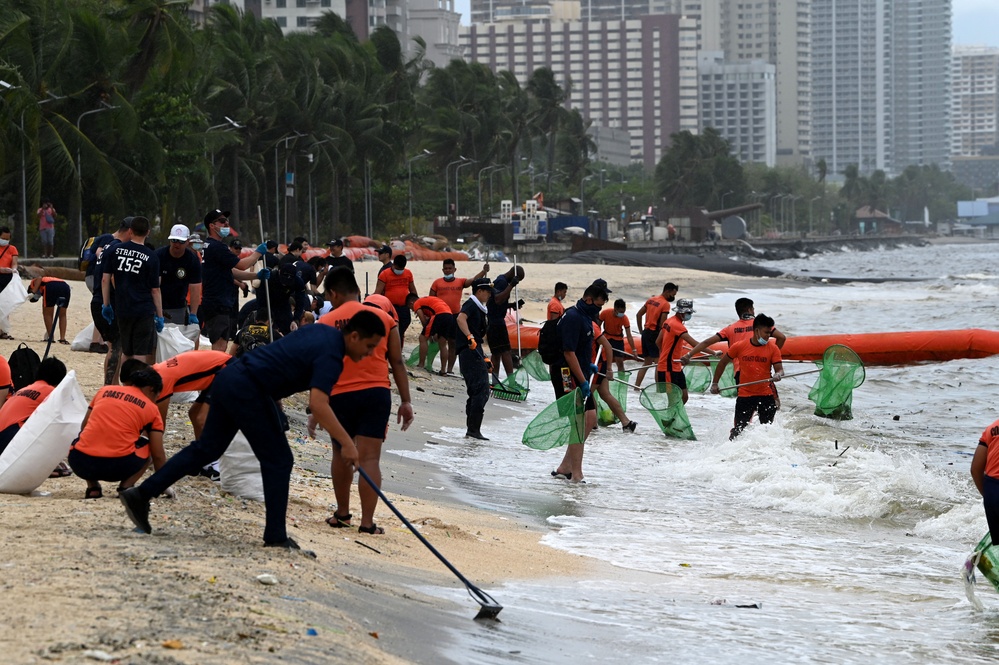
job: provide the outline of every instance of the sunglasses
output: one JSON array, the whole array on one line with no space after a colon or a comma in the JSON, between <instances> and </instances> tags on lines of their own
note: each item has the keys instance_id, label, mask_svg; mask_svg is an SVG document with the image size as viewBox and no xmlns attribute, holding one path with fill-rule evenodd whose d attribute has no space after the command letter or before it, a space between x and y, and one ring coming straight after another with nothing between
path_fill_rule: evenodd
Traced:
<instances>
[{"instance_id":1,"label":"sunglasses","mask_svg":"<svg viewBox=\"0 0 999 665\"><path fill-rule=\"evenodd\" d=\"M170 240L171 244L185 244L188 242L184 240L176 240L172 239Z\"/></svg>"},{"instance_id":2,"label":"sunglasses","mask_svg":"<svg viewBox=\"0 0 999 665\"><path fill-rule=\"evenodd\" d=\"M211 223L220 223L227 226L230 224L229 219L225 217L220 217L216 219Z\"/></svg>"}]
</instances>

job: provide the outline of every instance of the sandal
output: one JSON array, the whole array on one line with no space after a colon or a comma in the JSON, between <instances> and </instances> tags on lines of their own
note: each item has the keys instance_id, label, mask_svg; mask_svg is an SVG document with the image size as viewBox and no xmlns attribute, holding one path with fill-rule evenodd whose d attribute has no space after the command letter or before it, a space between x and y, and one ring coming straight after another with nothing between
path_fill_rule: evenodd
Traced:
<instances>
[{"instance_id":1,"label":"sandal","mask_svg":"<svg viewBox=\"0 0 999 665\"><path fill-rule=\"evenodd\" d=\"M332 516L326 519L326 523L332 528L347 528L351 527L350 521L353 516L349 513L343 516L334 513Z\"/></svg>"},{"instance_id":2,"label":"sandal","mask_svg":"<svg viewBox=\"0 0 999 665\"><path fill-rule=\"evenodd\" d=\"M376 525L377 524L372 523L370 527L359 526L358 531L361 533L376 535L384 534L385 532L383 528Z\"/></svg>"},{"instance_id":3,"label":"sandal","mask_svg":"<svg viewBox=\"0 0 999 665\"><path fill-rule=\"evenodd\" d=\"M58 466L50 473L49 478L57 478L66 477L72 475L73 473L64 462L60 462Z\"/></svg>"},{"instance_id":4,"label":"sandal","mask_svg":"<svg viewBox=\"0 0 999 665\"><path fill-rule=\"evenodd\" d=\"M88 487L85 493L85 499L99 499L103 496L101 487L94 488Z\"/></svg>"},{"instance_id":5,"label":"sandal","mask_svg":"<svg viewBox=\"0 0 999 665\"><path fill-rule=\"evenodd\" d=\"M66 345L70 344L69 343L66 339L60 339L59 338L58 343Z\"/></svg>"},{"instance_id":6,"label":"sandal","mask_svg":"<svg viewBox=\"0 0 999 665\"><path fill-rule=\"evenodd\" d=\"M14 340L14 339L11 335L6 332L0 332L0 340Z\"/></svg>"}]
</instances>

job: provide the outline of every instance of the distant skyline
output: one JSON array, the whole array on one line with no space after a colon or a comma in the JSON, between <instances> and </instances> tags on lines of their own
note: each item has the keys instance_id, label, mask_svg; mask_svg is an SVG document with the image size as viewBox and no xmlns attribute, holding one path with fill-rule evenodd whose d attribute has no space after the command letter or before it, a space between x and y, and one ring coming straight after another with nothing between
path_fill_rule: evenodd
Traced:
<instances>
[{"instance_id":1,"label":"distant skyline","mask_svg":"<svg viewBox=\"0 0 999 665\"><path fill-rule=\"evenodd\" d=\"M953 12L953 43L961 45L983 45L999 47L999 3L995 0L952 0ZM455 8L461 15L461 25L470 25L470 0L456 0Z\"/></svg>"}]
</instances>

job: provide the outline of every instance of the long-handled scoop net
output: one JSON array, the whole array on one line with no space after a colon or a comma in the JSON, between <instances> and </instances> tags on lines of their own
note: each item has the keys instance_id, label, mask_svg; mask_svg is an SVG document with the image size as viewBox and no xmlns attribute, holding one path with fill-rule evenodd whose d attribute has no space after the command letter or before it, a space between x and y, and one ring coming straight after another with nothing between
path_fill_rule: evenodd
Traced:
<instances>
[{"instance_id":1,"label":"long-handled scoop net","mask_svg":"<svg viewBox=\"0 0 999 665\"><path fill-rule=\"evenodd\" d=\"M476 586L470 581L435 548L407 519L385 495L379 487L375 484L362 467L357 467L358 473L378 495L381 500L420 541L426 547L463 583L472 599L480 605L480 609L474 619L496 619L503 607L489 594Z\"/></svg>"},{"instance_id":2,"label":"long-handled scoop net","mask_svg":"<svg viewBox=\"0 0 999 665\"><path fill-rule=\"evenodd\" d=\"M520 402L525 401L530 391L531 370L524 366L522 352L520 324L519 291L519 286L514 284L514 301L519 304L516 310L517 350L518 357L522 359L520 367L507 377L505 382L498 381L491 386L493 398L509 401ZM514 266L515 276L517 273L517 259L515 254L514 259Z\"/></svg>"},{"instance_id":3,"label":"long-handled scoop net","mask_svg":"<svg viewBox=\"0 0 999 665\"><path fill-rule=\"evenodd\" d=\"M859 356L851 349L843 345L834 345L825 350L820 364L818 379L807 397L816 404L814 415L839 420L852 420L852 404L853 390L863 384L866 377L864 365Z\"/></svg>"},{"instance_id":4,"label":"long-handled scoop net","mask_svg":"<svg viewBox=\"0 0 999 665\"><path fill-rule=\"evenodd\" d=\"M538 450L548 450L560 446L583 443L587 433L585 429L585 402L580 389L576 388L559 398L540 412L526 428L522 437L522 444ZM603 351L600 346L596 360L598 364ZM596 375L590 378L591 388Z\"/></svg>"}]
</instances>

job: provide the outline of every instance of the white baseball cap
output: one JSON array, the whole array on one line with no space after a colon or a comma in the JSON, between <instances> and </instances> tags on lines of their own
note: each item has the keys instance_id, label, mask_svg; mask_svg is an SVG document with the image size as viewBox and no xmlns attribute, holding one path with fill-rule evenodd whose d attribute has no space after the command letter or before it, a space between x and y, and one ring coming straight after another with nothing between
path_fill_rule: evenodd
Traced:
<instances>
[{"instance_id":1,"label":"white baseball cap","mask_svg":"<svg viewBox=\"0 0 999 665\"><path fill-rule=\"evenodd\" d=\"M190 232L186 226L177 224L173 226L168 237L169 240L185 241L189 240Z\"/></svg>"}]
</instances>

